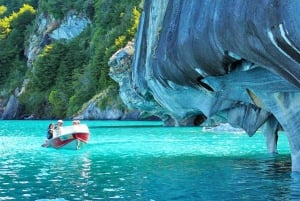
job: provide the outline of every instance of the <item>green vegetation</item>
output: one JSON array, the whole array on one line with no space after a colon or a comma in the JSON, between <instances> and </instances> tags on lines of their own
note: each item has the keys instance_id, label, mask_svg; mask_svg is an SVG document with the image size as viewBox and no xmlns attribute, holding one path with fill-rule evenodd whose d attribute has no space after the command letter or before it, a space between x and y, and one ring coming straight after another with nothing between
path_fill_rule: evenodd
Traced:
<instances>
[{"instance_id":1,"label":"green vegetation","mask_svg":"<svg viewBox=\"0 0 300 201\"><path fill-rule=\"evenodd\" d=\"M36 9L38 5L39 0L0 0L0 17L5 17L9 16L14 12L18 12L21 7L25 4L29 5Z\"/></svg>"},{"instance_id":2,"label":"green vegetation","mask_svg":"<svg viewBox=\"0 0 300 201\"><path fill-rule=\"evenodd\" d=\"M112 54L121 48L125 46L128 41L133 39L136 31L140 14L138 7L142 0L79 0L75 1L67 0L46 0L40 1L36 0L28 1L15 0L9 2L0 0L0 77L1 97L13 92L15 88L20 87L26 77L29 81L25 93L21 98L21 102L24 114L34 114L39 117L50 118L54 117L61 118L72 116L82 109L82 106L91 99L96 96L98 101L98 105L104 108L108 108L112 106L123 107L118 96L118 86L108 75L109 70L108 61ZM56 19L62 21L69 11L76 12L86 16L91 20L91 24L78 36L69 41L54 41L50 44L45 46L34 62L31 69L26 68L26 58L24 54L26 48L24 44L28 44L29 37L36 28L35 20L36 16L35 9L52 16ZM16 13L14 9L16 5L20 8ZM100 99L96 94L101 94ZM28 4L20 4L20 2Z\"/></svg>"},{"instance_id":3,"label":"green vegetation","mask_svg":"<svg viewBox=\"0 0 300 201\"><path fill-rule=\"evenodd\" d=\"M34 21L36 11L32 6L25 4L17 11L11 14L0 19L0 45L1 49L0 54L0 87L2 90L2 94L10 93L18 86L23 82L24 77L26 70L26 58L24 54L25 49L24 42L26 39L26 32L31 26L33 19ZM5 6L2 6L3 11L7 9Z\"/></svg>"},{"instance_id":4,"label":"green vegetation","mask_svg":"<svg viewBox=\"0 0 300 201\"><path fill-rule=\"evenodd\" d=\"M43 11L49 13L56 19L63 19L70 10L75 10L79 12L85 11L82 9L85 9L85 2L86 2L91 5L92 1L80 0L73 1L69 0L44 0L39 2L39 8Z\"/></svg>"},{"instance_id":5,"label":"green vegetation","mask_svg":"<svg viewBox=\"0 0 300 201\"><path fill-rule=\"evenodd\" d=\"M4 6L0 6L0 16L4 15L7 10L8 9Z\"/></svg>"}]
</instances>

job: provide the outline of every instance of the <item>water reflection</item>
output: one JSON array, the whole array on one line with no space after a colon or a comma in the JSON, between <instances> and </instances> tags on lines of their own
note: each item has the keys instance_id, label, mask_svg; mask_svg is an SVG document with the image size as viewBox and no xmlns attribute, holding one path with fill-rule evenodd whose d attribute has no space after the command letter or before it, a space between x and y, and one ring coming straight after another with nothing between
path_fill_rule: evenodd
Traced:
<instances>
[{"instance_id":1,"label":"water reflection","mask_svg":"<svg viewBox=\"0 0 300 201\"><path fill-rule=\"evenodd\" d=\"M162 197L166 200L257 200L288 200L290 190L289 185L291 182L289 161L288 163L285 158L267 158L263 161L260 157L256 159L249 157L209 157L183 157L161 158L144 163L150 167L146 170L143 166L143 172L148 172L141 181L142 187L139 192L144 197L155 200L163 200ZM139 172L139 167L136 171ZM151 166L156 168L150 168Z\"/></svg>"},{"instance_id":2,"label":"water reflection","mask_svg":"<svg viewBox=\"0 0 300 201\"><path fill-rule=\"evenodd\" d=\"M106 157L94 155L89 152L52 152L48 155L47 160L41 160L41 155L34 156L25 154L22 159L12 156L1 162L0 173L0 201L12 198L19 200L54 199L58 196L67 200L119 199L136 200L220 200L296 200L300 198L300 174L290 174L290 155L281 155L270 157L266 155L252 156L221 157L207 156L195 156L135 157Z\"/></svg>"},{"instance_id":3,"label":"water reflection","mask_svg":"<svg viewBox=\"0 0 300 201\"><path fill-rule=\"evenodd\" d=\"M187 128L124 129L94 129L90 144L81 150L71 151L48 149L44 149L39 146L44 139L45 125L42 121L40 132L35 128L25 139L24 132L16 136L13 132L5 137L0 133L0 143L5 145L0 148L0 200L68 200L109 200L113 199L132 200L183 200L252 200L297 200L300 196L299 191L300 187L299 176L290 175L290 158L288 146L282 144L279 148L281 154L271 157L265 154L265 145L263 136L257 135L251 138L242 135L220 134L201 134L197 128Z\"/></svg>"},{"instance_id":4,"label":"water reflection","mask_svg":"<svg viewBox=\"0 0 300 201\"><path fill-rule=\"evenodd\" d=\"M296 172L293 172L291 175L292 179L290 187L290 195L289 200L294 201L299 201L300 199L300 173Z\"/></svg>"}]
</instances>

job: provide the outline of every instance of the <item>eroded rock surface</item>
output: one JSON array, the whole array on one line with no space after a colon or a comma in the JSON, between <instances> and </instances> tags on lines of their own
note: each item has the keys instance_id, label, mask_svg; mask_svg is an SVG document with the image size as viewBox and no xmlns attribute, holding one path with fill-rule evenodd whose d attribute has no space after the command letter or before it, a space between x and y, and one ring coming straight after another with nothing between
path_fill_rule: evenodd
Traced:
<instances>
[{"instance_id":1,"label":"eroded rock surface","mask_svg":"<svg viewBox=\"0 0 300 201\"><path fill-rule=\"evenodd\" d=\"M131 107L137 107L160 117L167 116L166 122L176 125L186 125L190 122L199 123L205 118L211 119L221 117L232 125L243 128L251 136L264 125L269 152L276 152L277 132L279 128L283 128L287 134L291 149L293 171L300 171L300 26L299 15L300 1L255 0L251 1L219 0L181 0L177 1L165 0L153 0L145 2L135 43L135 52L131 69L127 69L122 81L123 89L122 94L124 102ZM126 93L132 95L126 97Z\"/></svg>"}]
</instances>

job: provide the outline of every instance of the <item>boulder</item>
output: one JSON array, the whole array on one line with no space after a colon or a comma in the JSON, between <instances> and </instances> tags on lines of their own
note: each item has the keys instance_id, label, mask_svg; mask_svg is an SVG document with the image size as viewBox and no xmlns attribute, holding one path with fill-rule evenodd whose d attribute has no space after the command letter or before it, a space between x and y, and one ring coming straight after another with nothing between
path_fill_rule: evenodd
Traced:
<instances>
[{"instance_id":1,"label":"boulder","mask_svg":"<svg viewBox=\"0 0 300 201\"><path fill-rule=\"evenodd\" d=\"M5 109L2 115L1 119L6 120L8 120L15 119L17 116L19 106L19 102L16 96L15 95L11 95L9 99L7 104L6 105Z\"/></svg>"}]
</instances>

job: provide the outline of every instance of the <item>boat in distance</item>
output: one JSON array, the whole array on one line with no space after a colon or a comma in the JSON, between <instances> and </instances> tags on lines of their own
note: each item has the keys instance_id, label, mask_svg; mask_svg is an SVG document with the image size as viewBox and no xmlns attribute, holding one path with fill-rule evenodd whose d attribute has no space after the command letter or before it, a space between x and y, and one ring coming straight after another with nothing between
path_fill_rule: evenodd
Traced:
<instances>
[{"instance_id":1,"label":"boat in distance","mask_svg":"<svg viewBox=\"0 0 300 201\"><path fill-rule=\"evenodd\" d=\"M57 149L62 149L60 148L66 149L70 149L77 150L81 148L88 142L90 134L88 126L85 124L78 124L80 125L65 126L57 128L53 131L53 137L50 139L46 140L46 142L41 146L46 147L51 147Z\"/></svg>"}]
</instances>

